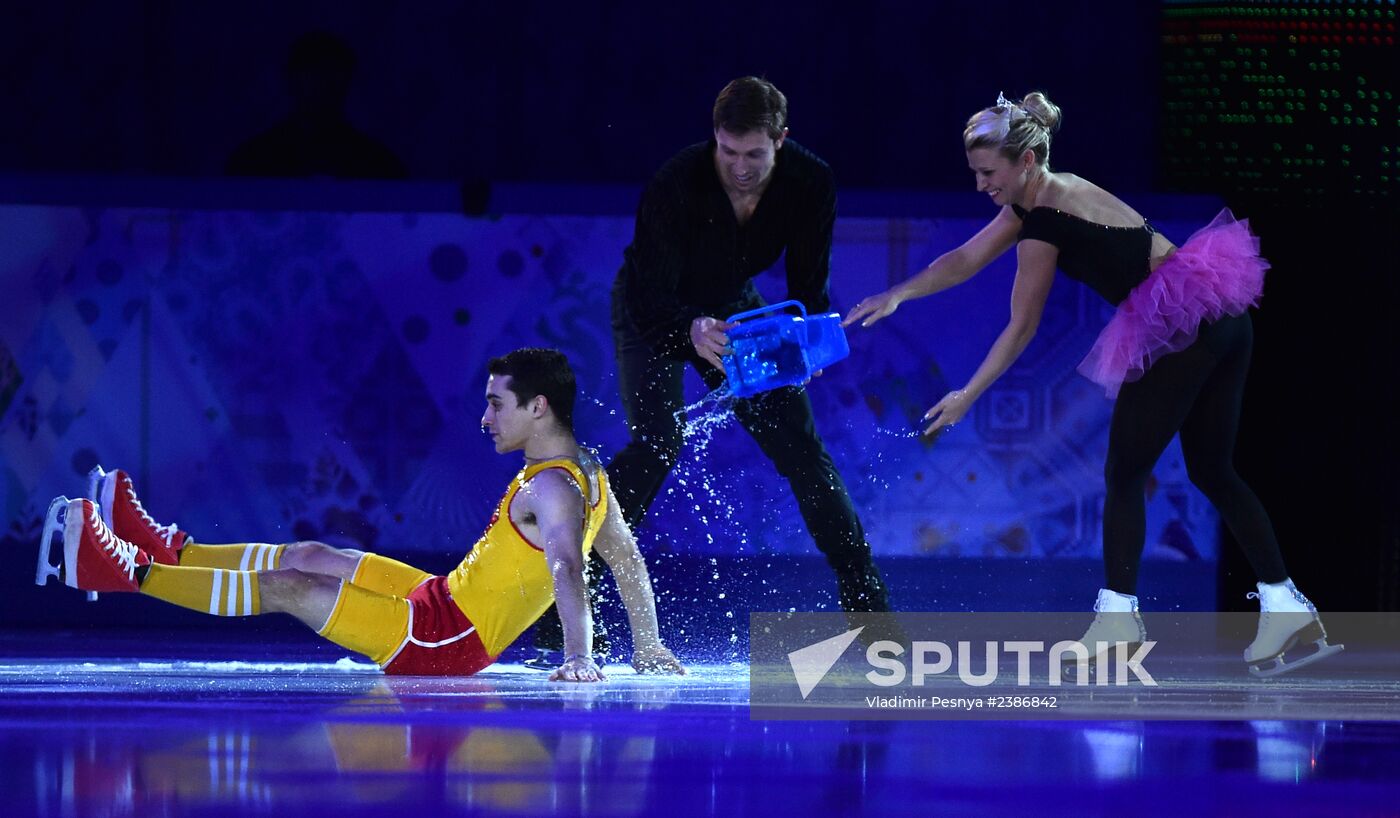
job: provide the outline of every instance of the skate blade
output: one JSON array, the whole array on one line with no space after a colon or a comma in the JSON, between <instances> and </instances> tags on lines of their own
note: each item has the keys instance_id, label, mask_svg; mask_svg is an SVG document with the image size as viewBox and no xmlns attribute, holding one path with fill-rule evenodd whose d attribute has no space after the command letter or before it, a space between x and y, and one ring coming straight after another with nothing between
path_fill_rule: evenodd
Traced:
<instances>
[{"instance_id":1,"label":"skate blade","mask_svg":"<svg viewBox=\"0 0 1400 818\"><path fill-rule=\"evenodd\" d=\"M1343 651L1345 646L1328 644L1324 639L1317 642L1317 648L1312 654L1290 661L1285 661L1280 657L1275 657L1273 666L1265 667L1251 665L1249 669L1251 674L1258 678L1271 678L1309 665Z\"/></svg>"},{"instance_id":2,"label":"skate blade","mask_svg":"<svg viewBox=\"0 0 1400 818\"><path fill-rule=\"evenodd\" d=\"M107 480L115 473L106 471L98 464L88 473L88 488L87 497L98 505L104 524L110 528L114 526L111 509L114 504L114 498L115 480Z\"/></svg>"},{"instance_id":3,"label":"skate blade","mask_svg":"<svg viewBox=\"0 0 1400 818\"><path fill-rule=\"evenodd\" d=\"M1100 671L1101 666L1106 665L1111 669L1115 667L1117 658L1114 654L1119 649L1116 644L1108 650L1090 656L1085 663L1087 670L1087 682L1097 683L1097 675ZM1065 662L1061 667L1061 678L1065 681L1078 682L1078 662L1074 660ZM1123 642L1125 656L1129 657L1133 656L1143 643L1139 642Z\"/></svg>"},{"instance_id":4,"label":"skate blade","mask_svg":"<svg viewBox=\"0 0 1400 818\"><path fill-rule=\"evenodd\" d=\"M65 497L61 496L54 499L46 513L44 530L42 534L36 570L36 585L45 585L50 577L57 577L65 584L75 588L78 587L63 576L61 567L67 560L67 555L56 565L52 559L54 545L64 548L64 531L66 520L59 520L60 512L65 509L71 501ZM98 592L90 591L85 593L89 602L98 600Z\"/></svg>"},{"instance_id":5,"label":"skate blade","mask_svg":"<svg viewBox=\"0 0 1400 818\"><path fill-rule=\"evenodd\" d=\"M36 585L45 585L50 577L58 577L62 582L61 569L61 561L56 565L53 560L53 547L57 542L61 555L63 546L63 536L64 522L60 519L61 513L68 505L69 499L60 495L52 501L45 515L45 522L41 538L35 578Z\"/></svg>"},{"instance_id":6,"label":"skate blade","mask_svg":"<svg viewBox=\"0 0 1400 818\"><path fill-rule=\"evenodd\" d=\"M540 671L553 671L562 665L562 658L555 658L563 655L555 651L552 656L545 653L540 654L522 661L522 665L528 669Z\"/></svg>"},{"instance_id":7,"label":"skate blade","mask_svg":"<svg viewBox=\"0 0 1400 818\"><path fill-rule=\"evenodd\" d=\"M86 496L94 502L101 503L100 489L102 480L109 474L99 465L94 466L88 473L88 491Z\"/></svg>"}]
</instances>

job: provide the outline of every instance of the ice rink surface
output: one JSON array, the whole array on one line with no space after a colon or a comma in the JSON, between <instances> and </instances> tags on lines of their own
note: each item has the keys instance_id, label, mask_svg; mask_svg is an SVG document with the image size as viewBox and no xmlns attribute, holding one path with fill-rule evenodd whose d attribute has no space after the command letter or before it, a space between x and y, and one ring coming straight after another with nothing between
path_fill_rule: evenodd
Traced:
<instances>
[{"instance_id":1,"label":"ice rink surface","mask_svg":"<svg viewBox=\"0 0 1400 818\"><path fill-rule=\"evenodd\" d=\"M550 683L542 672L506 663L467 679L383 677L373 666L297 644L213 642L208 632L173 633L154 643L135 636L95 638L92 634L10 634L0 638L0 738L7 816L328 815L924 815L1019 816L1268 814L1338 816L1400 815L1400 723L1392 714L1400 683L1341 690L1306 677L1265 683L1202 678L1172 680L1174 698L1194 720L934 721L754 720L749 711L749 667L741 663L692 665L685 677L640 677L623 665L609 665L607 683L587 686ZM1249 686L1278 705L1282 719L1210 718ZM1316 711L1323 701L1349 703L1362 718L1298 720L1290 713Z\"/></svg>"}]
</instances>

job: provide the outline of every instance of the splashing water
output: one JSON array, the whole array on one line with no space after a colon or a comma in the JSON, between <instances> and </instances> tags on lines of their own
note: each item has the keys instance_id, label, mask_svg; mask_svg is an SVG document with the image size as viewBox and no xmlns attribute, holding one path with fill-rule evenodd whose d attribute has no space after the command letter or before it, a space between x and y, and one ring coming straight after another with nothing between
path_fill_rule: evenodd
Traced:
<instances>
[{"instance_id":1,"label":"splashing water","mask_svg":"<svg viewBox=\"0 0 1400 818\"><path fill-rule=\"evenodd\" d=\"M708 393L693 403L683 407L676 412L676 419L681 425L684 444L696 455L704 454L716 431L727 426L736 419L733 410L735 399L727 384Z\"/></svg>"},{"instance_id":2,"label":"splashing water","mask_svg":"<svg viewBox=\"0 0 1400 818\"><path fill-rule=\"evenodd\" d=\"M901 439L918 439L921 435L921 430L923 426L919 424L918 428L909 430L895 430L877 426L874 430L881 435Z\"/></svg>"},{"instance_id":3,"label":"splashing water","mask_svg":"<svg viewBox=\"0 0 1400 818\"><path fill-rule=\"evenodd\" d=\"M736 421L733 410L735 398L727 386L721 386L678 410L675 416L682 435L682 457L673 470L674 485L667 488L666 493L681 508L695 515L702 527L700 533L708 546L715 546L717 534L722 542L737 543L740 548L725 550L731 554L747 545L747 537L736 521L736 508L724 498L735 495L734 489L708 466L707 450L716 433Z\"/></svg>"},{"instance_id":4,"label":"splashing water","mask_svg":"<svg viewBox=\"0 0 1400 818\"><path fill-rule=\"evenodd\" d=\"M899 458L903 457L907 454L903 443L894 443L892 449L884 447L879 438L891 438L897 441L918 440L921 434L917 429L891 429L876 425L873 430L874 438L866 448L869 460L866 464L864 479L871 485L882 490L889 490L893 488L891 480L886 477L890 472L890 461L898 462ZM894 482L899 480L898 470L895 470Z\"/></svg>"},{"instance_id":5,"label":"splashing water","mask_svg":"<svg viewBox=\"0 0 1400 818\"><path fill-rule=\"evenodd\" d=\"M613 406L606 404L601 400L595 397L589 397L588 400L593 404L602 409L606 409L609 416L617 416L617 409Z\"/></svg>"},{"instance_id":6,"label":"splashing water","mask_svg":"<svg viewBox=\"0 0 1400 818\"><path fill-rule=\"evenodd\" d=\"M750 548L748 534L739 519L741 511L733 501L741 495L727 467L719 466L709 450L719 431L737 423L734 408L736 399L727 387L723 386L676 411L676 420L681 432L681 455L674 467L664 493L671 510L689 521L683 525L683 534L693 546L687 550L699 557L707 551L733 556L741 555ZM707 581L694 597L670 600L691 610L677 622L684 625L677 633L708 634L709 641L718 637L729 649L720 651L716 658L730 660L743 659L744 651L739 628L748 621L729 607L733 583L747 581L743 571L732 575L713 555L699 564Z\"/></svg>"}]
</instances>

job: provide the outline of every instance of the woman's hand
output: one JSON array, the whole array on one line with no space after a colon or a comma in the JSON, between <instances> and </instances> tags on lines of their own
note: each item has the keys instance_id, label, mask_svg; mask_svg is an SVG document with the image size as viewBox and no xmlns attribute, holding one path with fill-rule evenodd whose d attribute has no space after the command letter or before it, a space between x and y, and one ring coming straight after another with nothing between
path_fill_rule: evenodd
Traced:
<instances>
[{"instance_id":1,"label":"woman's hand","mask_svg":"<svg viewBox=\"0 0 1400 818\"><path fill-rule=\"evenodd\" d=\"M922 432L925 436L932 437L944 429L949 428L961 420L973 403L975 399L964 390L956 390L948 393L939 401L924 415L923 420L932 423Z\"/></svg>"},{"instance_id":2,"label":"woman's hand","mask_svg":"<svg viewBox=\"0 0 1400 818\"><path fill-rule=\"evenodd\" d=\"M845 327L863 319L861 326L867 327L892 314L903 300L890 289L881 293L868 297L857 303L842 321L841 326Z\"/></svg>"}]
</instances>

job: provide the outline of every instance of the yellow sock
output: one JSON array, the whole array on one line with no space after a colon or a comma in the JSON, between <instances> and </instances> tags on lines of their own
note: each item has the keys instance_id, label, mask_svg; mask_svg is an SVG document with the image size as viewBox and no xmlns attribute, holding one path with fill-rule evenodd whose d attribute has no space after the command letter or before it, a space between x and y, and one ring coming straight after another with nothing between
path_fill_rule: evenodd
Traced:
<instances>
[{"instance_id":1,"label":"yellow sock","mask_svg":"<svg viewBox=\"0 0 1400 818\"><path fill-rule=\"evenodd\" d=\"M260 614L259 576L256 572L154 564L140 586L142 593L189 609L221 616L247 616Z\"/></svg>"},{"instance_id":2,"label":"yellow sock","mask_svg":"<svg viewBox=\"0 0 1400 818\"><path fill-rule=\"evenodd\" d=\"M274 570L279 567L281 554L285 546L260 543L247 543L216 545L191 543L180 551L180 567L218 568L245 571Z\"/></svg>"}]
</instances>

